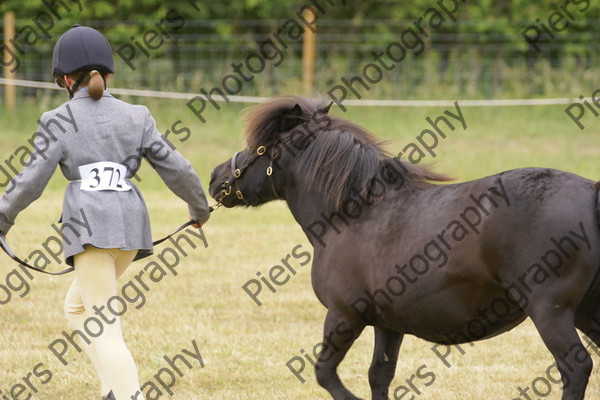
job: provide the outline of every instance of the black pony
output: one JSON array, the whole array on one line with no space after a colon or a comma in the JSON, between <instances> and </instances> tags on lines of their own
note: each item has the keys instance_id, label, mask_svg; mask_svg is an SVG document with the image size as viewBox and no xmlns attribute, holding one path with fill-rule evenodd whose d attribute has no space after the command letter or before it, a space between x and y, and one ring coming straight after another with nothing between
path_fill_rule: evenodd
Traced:
<instances>
[{"instance_id":1,"label":"black pony","mask_svg":"<svg viewBox=\"0 0 600 400\"><path fill-rule=\"evenodd\" d=\"M316 379L335 399L357 399L341 382L335 369L366 325L375 326L375 346L369 377L373 399L387 399L404 334L411 334L436 343L457 344L488 338L507 331L530 317L556 362L564 384L562 400L583 400L593 362L577 334L576 327L600 345L600 287L598 275L600 264L600 231L598 227L598 190L594 182L567 172L536 168L517 169L465 183L439 184L445 177L390 157L371 134L346 120L327 116L328 108L316 101L293 97L280 97L256 106L247 118L247 148L213 170L209 193L227 208L241 205L256 206L275 199L284 199L313 246L312 284L317 297L328 309L324 329L324 348L317 362Z\"/></svg>"}]
</instances>

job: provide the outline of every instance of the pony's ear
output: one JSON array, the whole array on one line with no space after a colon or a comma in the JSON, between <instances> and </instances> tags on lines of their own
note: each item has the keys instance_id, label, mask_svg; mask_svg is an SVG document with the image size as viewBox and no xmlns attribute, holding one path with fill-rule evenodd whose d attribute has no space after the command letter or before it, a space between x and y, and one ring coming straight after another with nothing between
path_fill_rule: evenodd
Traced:
<instances>
[{"instance_id":1,"label":"pony's ear","mask_svg":"<svg viewBox=\"0 0 600 400\"><path fill-rule=\"evenodd\" d=\"M333 101L326 106L318 110L317 112L324 114L328 114L328 113L330 109L333 104Z\"/></svg>"},{"instance_id":2,"label":"pony's ear","mask_svg":"<svg viewBox=\"0 0 600 400\"><path fill-rule=\"evenodd\" d=\"M303 115L302 110L300 106L296 103L292 109L287 112L286 113L287 116L292 116L299 117Z\"/></svg>"},{"instance_id":3,"label":"pony's ear","mask_svg":"<svg viewBox=\"0 0 600 400\"><path fill-rule=\"evenodd\" d=\"M280 125L279 130L282 132L288 131L295 127L303 122L304 118L303 116L303 112L301 108L297 103L291 109L284 111L282 117L280 121Z\"/></svg>"}]
</instances>

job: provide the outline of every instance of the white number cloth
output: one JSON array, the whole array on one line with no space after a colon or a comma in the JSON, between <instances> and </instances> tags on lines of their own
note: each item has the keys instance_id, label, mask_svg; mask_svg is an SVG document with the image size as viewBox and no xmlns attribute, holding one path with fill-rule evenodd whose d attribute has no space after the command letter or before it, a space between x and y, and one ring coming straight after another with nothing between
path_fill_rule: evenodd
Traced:
<instances>
[{"instance_id":1,"label":"white number cloth","mask_svg":"<svg viewBox=\"0 0 600 400\"><path fill-rule=\"evenodd\" d=\"M106 162L98 162L79 166L79 170L81 177L81 184L80 189L86 191L100 191L104 190L117 191L126 191L131 190L131 187L125 180L127 169L125 166L117 163L105 161Z\"/></svg>"}]
</instances>

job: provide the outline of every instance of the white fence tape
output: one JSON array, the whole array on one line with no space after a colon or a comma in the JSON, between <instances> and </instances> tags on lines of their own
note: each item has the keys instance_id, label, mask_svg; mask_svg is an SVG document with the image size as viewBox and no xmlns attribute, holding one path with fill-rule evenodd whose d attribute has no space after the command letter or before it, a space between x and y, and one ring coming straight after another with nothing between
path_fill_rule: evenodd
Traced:
<instances>
[{"instance_id":1,"label":"white fence tape","mask_svg":"<svg viewBox=\"0 0 600 400\"><path fill-rule=\"evenodd\" d=\"M402 107L441 107L452 106L456 100L460 101L460 106L471 107L498 106L524 106L547 105L563 105L581 101L577 98L548 98L546 99L507 99L485 100L467 100L461 99L449 100L345 100L343 105L352 106L379 106ZM190 99L196 96L204 96L198 93L170 92L160 91L114 88L109 88L110 93L120 95L127 95L145 97L179 99ZM65 90L60 88L54 83L26 80L0 78L0 84L42 89L59 90ZM260 103L268 99L268 97L244 96L236 96L228 95L229 102L242 103ZM227 101L215 95L214 101L226 102Z\"/></svg>"}]
</instances>

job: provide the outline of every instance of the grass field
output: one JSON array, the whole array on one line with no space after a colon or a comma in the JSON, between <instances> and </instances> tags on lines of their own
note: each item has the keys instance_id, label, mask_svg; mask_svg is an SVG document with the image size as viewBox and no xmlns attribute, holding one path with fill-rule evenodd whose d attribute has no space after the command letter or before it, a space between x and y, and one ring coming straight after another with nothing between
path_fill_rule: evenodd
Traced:
<instances>
[{"instance_id":1,"label":"grass field","mask_svg":"<svg viewBox=\"0 0 600 400\"><path fill-rule=\"evenodd\" d=\"M312 292L309 266L299 267L297 275L273 294L264 289L259 308L241 288L246 281L268 271L298 245L310 250L310 245L282 201L255 209L218 209L204 229L210 246L192 251L177 267L178 273L150 286L144 306L138 310L132 308L122 317L126 339L139 367L142 382L155 381L154 375L167 364L163 358L193 349L192 340L196 341L204 362L203 369L194 361L192 370L181 364L183 376L177 376L172 399L326 399L328 394L317 385L312 368L307 361L302 384L284 364L320 342L325 311ZM598 121L589 112L582 121L587 127L582 131L564 114L564 106L542 107L462 108L468 129L451 132L438 144L436 157L427 156L423 162L462 181L518 167L539 166L568 170L593 179L600 179L600 143L598 139ZM405 339L390 396L405 399L518 399L518 387L526 388L554 362L529 321L509 333L462 349L452 348L446 365L431 350L432 344L410 336ZM98 399L95 374L86 357L70 348L65 367L47 348L67 327L61 304L72 277L49 277L35 274L29 293L21 299L14 292L12 301L0 307L0 389L4 395L27 378L36 389L35 399ZM224 104L222 110L208 112L203 126L180 101L146 101L163 132L178 120L191 129L190 139L181 144L175 136L170 139L195 166L207 188L210 170L244 145L240 120L241 105ZM338 108L331 111L363 125L387 141L390 152L397 153L427 126L426 117L434 118L451 107L443 108L352 108L344 115ZM38 247L53 232L50 226L59 218L65 179L58 172L41 198L20 215L8 238L15 252L25 256ZM150 210L155 237L162 236L187 219L186 206L165 188L150 167L142 170L140 186ZM59 104L62 100L49 98L40 102L24 101L16 112L1 111L0 160L5 160L35 132L40 113ZM339 368L343 382L357 395L369 399L367 372L372 353L373 331L367 328ZM412 392L401 398L402 388L417 370L434 373L435 381L412 378ZM16 266L4 253L0 257L0 284L6 284L6 275ZM536 389L546 393L548 399L560 399L560 383L547 388L538 379ZM53 377L44 383L30 373L39 362ZM134 262L121 281L128 282L149 260ZM593 399L600 391L600 381L596 370L587 389ZM28 389L18 399L27 398ZM596 365L600 358L592 353Z\"/></svg>"}]
</instances>

